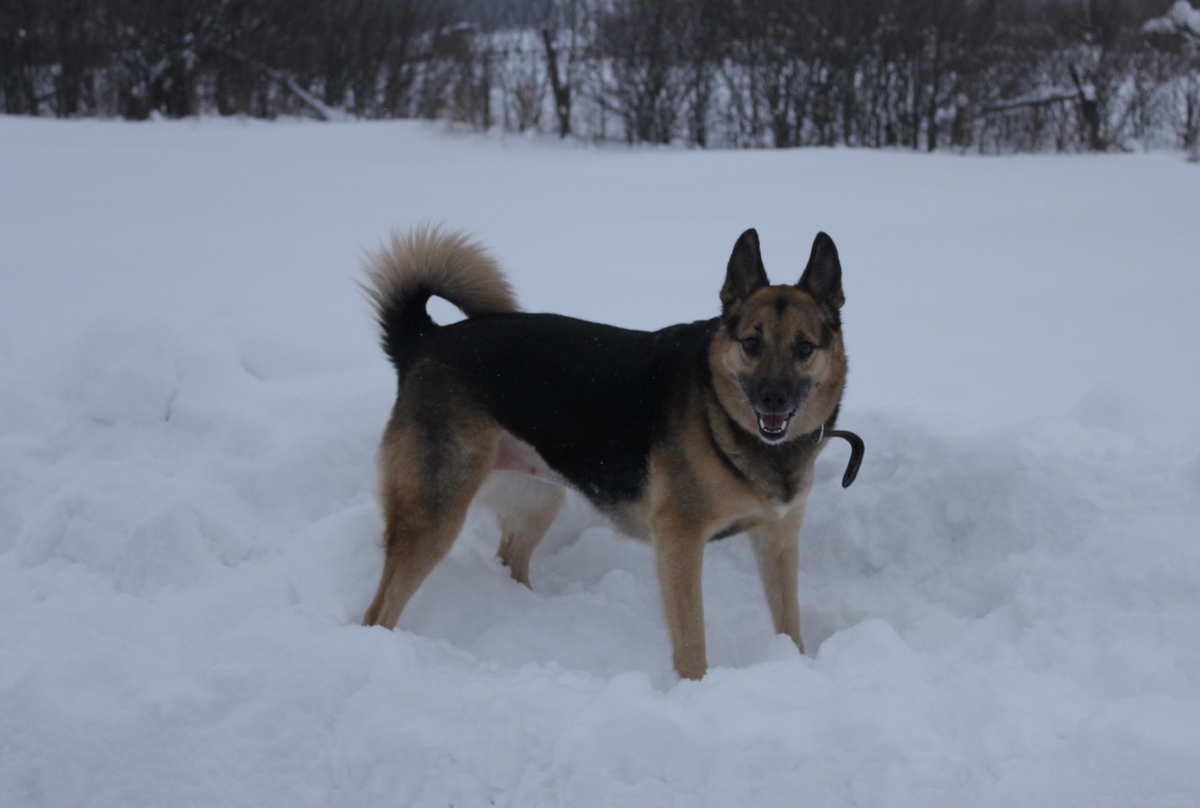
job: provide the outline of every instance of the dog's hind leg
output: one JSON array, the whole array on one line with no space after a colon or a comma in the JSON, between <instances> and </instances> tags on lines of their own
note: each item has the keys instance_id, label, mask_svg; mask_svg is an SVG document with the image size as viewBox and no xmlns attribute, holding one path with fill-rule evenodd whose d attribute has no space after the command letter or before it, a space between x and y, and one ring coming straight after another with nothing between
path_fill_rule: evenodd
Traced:
<instances>
[{"instance_id":1,"label":"dog's hind leg","mask_svg":"<svg viewBox=\"0 0 1200 808\"><path fill-rule=\"evenodd\" d=\"M434 437L428 419L402 417L398 411L387 430L379 452L380 495L385 517L385 562L376 596L364 615L363 624L394 628L405 605L435 566L446 555L462 527L469 504L481 486L493 464L498 428L488 420L455 417L446 421L457 424L451 437Z\"/></svg>"},{"instance_id":2,"label":"dog's hind leg","mask_svg":"<svg viewBox=\"0 0 1200 808\"><path fill-rule=\"evenodd\" d=\"M787 514L782 520L757 527L749 531L749 537L754 550L767 602L771 612L776 632L791 637L800 651L804 652L800 628L800 616L798 600L798 580L799 532L804 514L804 506L800 505Z\"/></svg>"},{"instance_id":3,"label":"dog's hind leg","mask_svg":"<svg viewBox=\"0 0 1200 808\"><path fill-rule=\"evenodd\" d=\"M501 471L491 475L479 494L479 500L496 512L502 536L497 555L504 564L509 567L513 578L526 586L530 586L529 570L532 553L545 534L565 501L565 489L558 484L517 473Z\"/></svg>"}]
</instances>

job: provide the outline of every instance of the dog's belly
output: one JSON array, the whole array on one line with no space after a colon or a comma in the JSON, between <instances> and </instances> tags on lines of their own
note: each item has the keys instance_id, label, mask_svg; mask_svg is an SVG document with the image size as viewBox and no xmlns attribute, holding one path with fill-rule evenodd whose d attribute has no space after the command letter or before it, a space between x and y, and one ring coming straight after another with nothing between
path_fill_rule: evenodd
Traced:
<instances>
[{"instance_id":1,"label":"dog's belly","mask_svg":"<svg viewBox=\"0 0 1200 808\"><path fill-rule=\"evenodd\" d=\"M541 480L577 490L591 501L619 532L631 538L649 541L649 531L634 502L596 502L585 489L573 484L549 465L533 446L505 431L498 440L493 470L517 472Z\"/></svg>"},{"instance_id":2,"label":"dog's belly","mask_svg":"<svg viewBox=\"0 0 1200 808\"><path fill-rule=\"evenodd\" d=\"M517 438L510 433L503 432L498 442L493 470L513 471L562 485L568 485L567 481L550 467L533 446Z\"/></svg>"}]
</instances>

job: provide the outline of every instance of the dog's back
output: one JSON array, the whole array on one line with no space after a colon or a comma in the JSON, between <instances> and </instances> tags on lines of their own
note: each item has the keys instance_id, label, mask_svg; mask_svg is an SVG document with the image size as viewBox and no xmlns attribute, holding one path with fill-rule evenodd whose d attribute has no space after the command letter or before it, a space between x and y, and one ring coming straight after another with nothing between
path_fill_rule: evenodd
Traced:
<instances>
[{"instance_id":1,"label":"dog's back","mask_svg":"<svg viewBox=\"0 0 1200 808\"><path fill-rule=\"evenodd\" d=\"M504 429L533 446L557 473L601 508L639 498L645 482L651 445L664 420L679 410L680 398L698 389L695 376L705 371L700 359L717 323L704 321L655 332L634 331L557 315L517 313L474 318L428 332L414 359L453 374L464 390Z\"/></svg>"}]
</instances>

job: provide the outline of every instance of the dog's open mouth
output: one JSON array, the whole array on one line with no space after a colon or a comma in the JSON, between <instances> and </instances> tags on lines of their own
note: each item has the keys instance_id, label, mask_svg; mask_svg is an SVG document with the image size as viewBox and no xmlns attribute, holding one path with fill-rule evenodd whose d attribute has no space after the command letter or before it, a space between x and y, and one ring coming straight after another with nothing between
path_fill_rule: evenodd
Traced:
<instances>
[{"instance_id":1,"label":"dog's open mouth","mask_svg":"<svg viewBox=\"0 0 1200 808\"><path fill-rule=\"evenodd\" d=\"M776 443L781 442L786 434L790 421L795 414L795 410L784 413L766 413L756 411L760 436L765 441L769 443Z\"/></svg>"}]
</instances>

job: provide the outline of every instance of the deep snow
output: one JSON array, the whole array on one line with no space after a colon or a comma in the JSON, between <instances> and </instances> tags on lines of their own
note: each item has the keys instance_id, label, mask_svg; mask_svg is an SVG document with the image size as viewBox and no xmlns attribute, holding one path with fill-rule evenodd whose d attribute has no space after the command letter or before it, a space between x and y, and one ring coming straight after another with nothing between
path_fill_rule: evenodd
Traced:
<instances>
[{"instance_id":1,"label":"deep snow","mask_svg":"<svg viewBox=\"0 0 1200 808\"><path fill-rule=\"evenodd\" d=\"M1170 155L982 158L832 150L716 153L584 148L535 140L466 137L415 124L171 123L64 122L0 118L0 806L443 805L1195 806L1200 799L1200 320L1195 315L1200 174ZM373 453L395 386L357 287L360 257L394 225L438 220L473 230L505 263L524 306L645 328L714 315L728 249L745 226L759 228L769 275L794 280L818 228L832 233L843 256L851 378L842 423L867 439L867 459L853 488L839 488L846 447L826 449L802 539L801 604L808 657L771 632L752 557L739 537L709 547L704 576L711 672L701 683L675 681L648 547L620 539L574 498L532 560L533 592L516 585L493 558L497 530L486 512L474 513L453 552L414 599L395 633L355 625L378 579Z\"/></svg>"}]
</instances>

